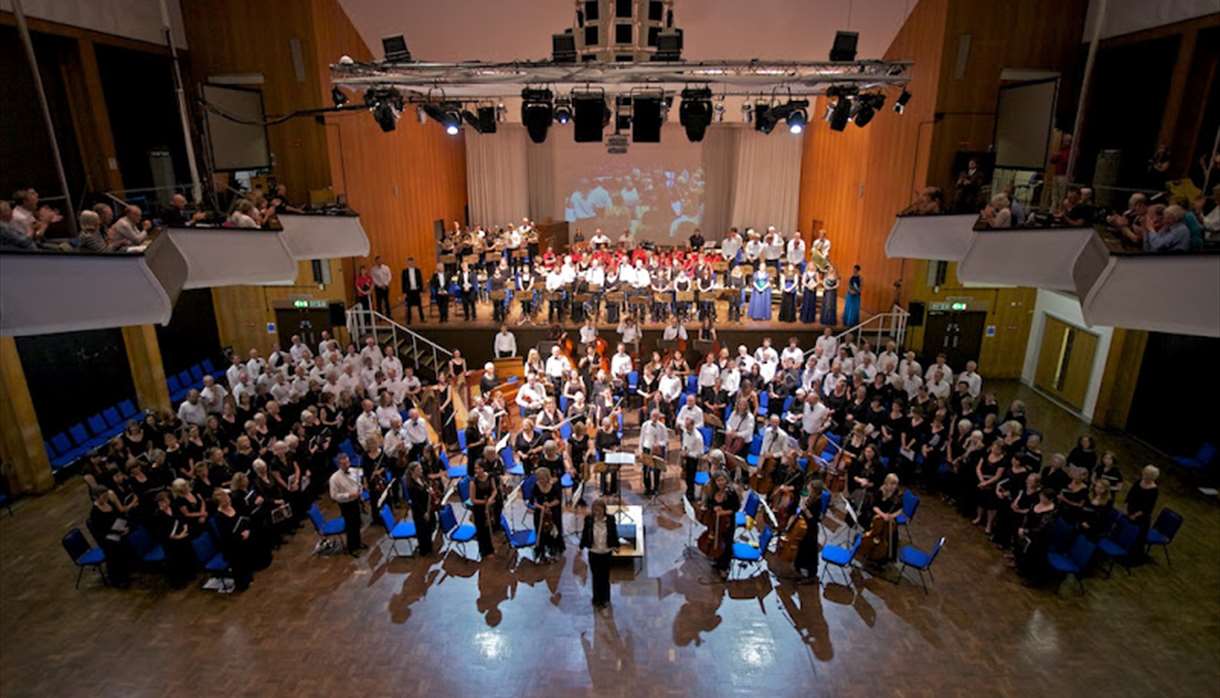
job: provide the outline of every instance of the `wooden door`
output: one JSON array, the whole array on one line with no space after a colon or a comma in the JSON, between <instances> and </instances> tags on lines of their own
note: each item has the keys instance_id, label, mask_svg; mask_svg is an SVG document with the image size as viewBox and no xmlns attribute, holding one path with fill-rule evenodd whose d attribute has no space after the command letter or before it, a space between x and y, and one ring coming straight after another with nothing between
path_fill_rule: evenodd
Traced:
<instances>
[{"instance_id":1,"label":"wooden door","mask_svg":"<svg viewBox=\"0 0 1220 698\"><path fill-rule=\"evenodd\" d=\"M1097 335L1052 317L1046 316L1035 375L1035 386L1078 410L1083 408L1091 376L1098 340Z\"/></svg>"}]
</instances>

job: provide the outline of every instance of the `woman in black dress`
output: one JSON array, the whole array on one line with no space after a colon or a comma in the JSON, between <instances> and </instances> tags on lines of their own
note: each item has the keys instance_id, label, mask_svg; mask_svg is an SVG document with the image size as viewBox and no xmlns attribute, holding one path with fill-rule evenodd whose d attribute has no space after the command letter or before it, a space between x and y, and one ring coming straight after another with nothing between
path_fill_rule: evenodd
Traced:
<instances>
[{"instance_id":1,"label":"woman in black dress","mask_svg":"<svg viewBox=\"0 0 1220 698\"><path fill-rule=\"evenodd\" d=\"M476 530L476 538L478 543L480 556L484 559L494 554L495 550L492 538L494 505L498 495L496 482L483 467L481 463L476 462L470 490L471 514Z\"/></svg>"},{"instance_id":2,"label":"woman in black dress","mask_svg":"<svg viewBox=\"0 0 1220 698\"><path fill-rule=\"evenodd\" d=\"M1058 494L1058 503L1061 515L1066 522L1079 526L1084 522L1085 517L1084 510L1088 500L1089 492L1087 481L1088 471L1082 467L1072 466L1068 469L1070 480L1069 484Z\"/></svg>"},{"instance_id":3,"label":"woman in black dress","mask_svg":"<svg viewBox=\"0 0 1220 698\"><path fill-rule=\"evenodd\" d=\"M565 547L563 536L562 503L561 487L548 468L539 468L535 474L537 478L531 499L534 506L534 524L537 535L536 557L541 561L548 561L563 554Z\"/></svg>"},{"instance_id":4,"label":"woman in black dress","mask_svg":"<svg viewBox=\"0 0 1220 698\"><path fill-rule=\"evenodd\" d=\"M220 537L220 548L232 571L235 584L235 590L239 592L247 589L253 578L253 548L252 531L249 519L240 515L234 507L227 491L219 488L213 495L215 521Z\"/></svg>"},{"instance_id":5,"label":"woman in black dress","mask_svg":"<svg viewBox=\"0 0 1220 698\"><path fill-rule=\"evenodd\" d=\"M433 551L433 540L435 525L435 512L432 505L432 496L422 466L418 463L412 463L407 471L406 490L412 516L416 529L417 551L420 555L431 555Z\"/></svg>"},{"instance_id":6,"label":"woman in black dress","mask_svg":"<svg viewBox=\"0 0 1220 698\"><path fill-rule=\"evenodd\" d=\"M594 444L597 454L597 461L604 463L607 452L619 450L621 440L616 429L615 417L607 417L602 420L601 425L596 435ZM613 468L607 466L600 475L600 491L602 495L617 494L619 486L618 468L616 464Z\"/></svg>"},{"instance_id":7,"label":"woman in black dress","mask_svg":"<svg viewBox=\"0 0 1220 698\"><path fill-rule=\"evenodd\" d=\"M106 561L107 581L116 587L125 588L129 581L130 556L126 542L126 537L130 530L127 524L124 507L112 490L105 488L97 491L87 521L87 526L94 539L105 553Z\"/></svg>"},{"instance_id":8,"label":"woman in black dress","mask_svg":"<svg viewBox=\"0 0 1220 698\"><path fill-rule=\"evenodd\" d=\"M1111 491L1117 493L1122 488L1123 477L1115 455L1112 451L1106 451L1102 455L1095 470L1093 475L1095 480L1104 480Z\"/></svg>"},{"instance_id":9,"label":"woman in black dress","mask_svg":"<svg viewBox=\"0 0 1220 698\"><path fill-rule=\"evenodd\" d=\"M180 478L174 481L171 488L174 498L173 502L175 513L184 520L190 529L190 535L192 539L203 531L208 519L208 506L203 498L193 493L187 480Z\"/></svg>"},{"instance_id":10,"label":"woman in black dress","mask_svg":"<svg viewBox=\"0 0 1220 698\"><path fill-rule=\"evenodd\" d=\"M1008 457L1005 453L1002 443L998 441L993 441L987 454L979 460L975 468L978 503L976 516L972 523L977 525L985 519L985 532L989 537L992 533L998 505L996 494L996 484L1005 475Z\"/></svg>"},{"instance_id":11,"label":"woman in black dress","mask_svg":"<svg viewBox=\"0 0 1220 698\"><path fill-rule=\"evenodd\" d=\"M878 517L884 519L887 523L884 529L886 537L884 553L874 553L873 561L891 563L897 558L898 548L898 527L895 522L897 517L902 511L902 493L897 475L890 472L885 478L871 504L869 521L865 528L870 528Z\"/></svg>"},{"instance_id":12,"label":"woman in black dress","mask_svg":"<svg viewBox=\"0 0 1220 698\"><path fill-rule=\"evenodd\" d=\"M149 528L155 540L161 545L166 557L166 575L171 586L176 589L184 587L194 576L195 562L189 536L189 529L183 520L174 513L169 492L162 489L156 496L155 507L149 519Z\"/></svg>"},{"instance_id":13,"label":"woman in black dress","mask_svg":"<svg viewBox=\"0 0 1220 698\"><path fill-rule=\"evenodd\" d=\"M586 455L589 451L591 441L586 431L586 423L582 420L572 424L572 433L566 443L565 462L566 469L575 483L583 482L590 474L583 471L586 461Z\"/></svg>"},{"instance_id":14,"label":"woman in black dress","mask_svg":"<svg viewBox=\"0 0 1220 698\"><path fill-rule=\"evenodd\" d=\"M823 482L819 479L811 481L809 493L798 509L797 514L805 523L806 532L799 544L794 562L794 569L808 580L816 581L819 561L819 545L818 541L819 523L825 513L822 508L822 494L824 490Z\"/></svg>"},{"instance_id":15,"label":"woman in black dress","mask_svg":"<svg viewBox=\"0 0 1220 698\"><path fill-rule=\"evenodd\" d=\"M1026 513L1023 521L1017 532L1017 540L1014 561L1019 573L1031 583L1041 580L1045 573L1047 551L1053 523L1058 515L1055 504L1056 492L1045 487L1040 490L1038 502Z\"/></svg>"},{"instance_id":16,"label":"woman in black dress","mask_svg":"<svg viewBox=\"0 0 1220 698\"><path fill-rule=\"evenodd\" d=\"M1077 444L1068 454L1067 462L1069 466L1077 466L1085 468L1087 471L1091 471L1096 467L1097 461L1097 456L1093 439L1087 435L1083 435L1079 437Z\"/></svg>"},{"instance_id":17,"label":"woman in black dress","mask_svg":"<svg viewBox=\"0 0 1220 698\"><path fill-rule=\"evenodd\" d=\"M1089 538L1095 542L1109 532L1105 529L1107 522L1111 520L1111 514L1113 510L1114 494L1105 480L1098 479L1092 481L1089 491L1089 496L1082 509L1081 529Z\"/></svg>"},{"instance_id":18,"label":"woman in black dress","mask_svg":"<svg viewBox=\"0 0 1220 698\"><path fill-rule=\"evenodd\" d=\"M1147 532L1151 524L1152 515L1158 498L1159 490L1157 482L1159 475L1159 469L1152 465L1148 465L1143 468L1140 481L1133 485L1126 495L1126 511L1128 518L1140 528L1140 536L1135 549L1141 556L1144 551Z\"/></svg>"},{"instance_id":19,"label":"woman in black dress","mask_svg":"<svg viewBox=\"0 0 1220 698\"><path fill-rule=\"evenodd\" d=\"M1041 485L1040 475L1034 471L1026 474L1022 485L1011 473L1004 486L1005 496L997 518L994 539L998 545L1009 550L1005 556L1011 559L1016 542L1016 532L1025 520L1025 516L1037 502Z\"/></svg>"},{"instance_id":20,"label":"woman in black dress","mask_svg":"<svg viewBox=\"0 0 1220 698\"><path fill-rule=\"evenodd\" d=\"M779 287L781 294L781 302L778 320L782 322L795 322L797 318L797 298L800 286L800 277L795 267L789 265L779 279Z\"/></svg>"}]
</instances>

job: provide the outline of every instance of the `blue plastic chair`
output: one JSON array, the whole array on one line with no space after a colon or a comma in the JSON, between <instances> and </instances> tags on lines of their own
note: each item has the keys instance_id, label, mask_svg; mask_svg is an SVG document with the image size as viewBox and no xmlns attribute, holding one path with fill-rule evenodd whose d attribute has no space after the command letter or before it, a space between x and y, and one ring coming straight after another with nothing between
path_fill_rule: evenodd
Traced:
<instances>
[{"instance_id":1,"label":"blue plastic chair","mask_svg":"<svg viewBox=\"0 0 1220 698\"><path fill-rule=\"evenodd\" d=\"M1201 472L1211 465L1215 459L1217 454L1217 449L1211 442L1204 442L1193 457L1176 457L1173 459L1176 464L1192 472Z\"/></svg>"},{"instance_id":2,"label":"blue plastic chair","mask_svg":"<svg viewBox=\"0 0 1220 698\"><path fill-rule=\"evenodd\" d=\"M697 375L693 374L688 375L685 387L685 393L688 394L694 395L698 394L698 390Z\"/></svg>"},{"instance_id":3,"label":"blue plastic chair","mask_svg":"<svg viewBox=\"0 0 1220 698\"><path fill-rule=\"evenodd\" d=\"M1106 569L1107 578L1111 575L1115 563L1119 562L1123 564L1128 574L1130 574L1130 568L1129 564L1138 547L1140 530L1138 526L1125 517L1121 517L1112 533L1098 542L1097 547L1107 558L1109 563Z\"/></svg>"},{"instance_id":4,"label":"blue plastic chair","mask_svg":"<svg viewBox=\"0 0 1220 698\"><path fill-rule=\"evenodd\" d=\"M79 589L80 580L85 568L91 567L97 570L105 584L110 584L102 566L106 560L105 554L100 547L92 547L82 532L79 528L73 528L62 538L62 545L73 562L79 568L74 588Z\"/></svg>"},{"instance_id":5,"label":"blue plastic chair","mask_svg":"<svg viewBox=\"0 0 1220 698\"><path fill-rule=\"evenodd\" d=\"M932 564L947 540L942 536L930 552L926 552L912 546L900 546L898 554L898 560L900 564L900 570L898 581L900 583L905 574L905 570L909 567L916 569L919 574L919 579L926 594L928 590L924 577L924 571L934 581L931 569Z\"/></svg>"},{"instance_id":6,"label":"blue plastic chair","mask_svg":"<svg viewBox=\"0 0 1220 698\"><path fill-rule=\"evenodd\" d=\"M747 522L747 517L755 517L760 505L760 500L756 492L749 490L743 509L735 513L735 524L739 527L745 526Z\"/></svg>"},{"instance_id":7,"label":"blue plastic chair","mask_svg":"<svg viewBox=\"0 0 1220 698\"><path fill-rule=\"evenodd\" d=\"M455 465L450 462L446 453L442 450L438 452L438 458L446 470L447 477L451 479L465 477L468 472L468 464Z\"/></svg>"},{"instance_id":8,"label":"blue plastic chair","mask_svg":"<svg viewBox=\"0 0 1220 698\"><path fill-rule=\"evenodd\" d=\"M220 576L224 579L231 568L225 556L218 551L210 532L205 531L191 541L193 550L200 565L210 576ZM227 581L224 586L227 590Z\"/></svg>"},{"instance_id":9,"label":"blue plastic chair","mask_svg":"<svg viewBox=\"0 0 1220 698\"><path fill-rule=\"evenodd\" d=\"M345 533L345 523L343 517L338 517L328 520L324 518L317 504L315 502L308 511L308 516L317 534L320 541L325 542L337 538Z\"/></svg>"},{"instance_id":10,"label":"blue plastic chair","mask_svg":"<svg viewBox=\"0 0 1220 698\"><path fill-rule=\"evenodd\" d=\"M206 358L200 363L205 372L214 376L214 377L224 373L224 371L218 371L211 360Z\"/></svg>"},{"instance_id":11,"label":"blue plastic chair","mask_svg":"<svg viewBox=\"0 0 1220 698\"><path fill-rule=\"evenodd\" d=\"M920 498L909 489L903 490L902 512L895 518L896 524L906 530L908 536L908 540L914 543L910 528L910 523L913 519L918 509Z\"/></svg>"},{"instance_id":12,"label":"blue plastic chair","mask_svg":"<svg viewBox=\"0 0 1220 698\"><path fill-rule=\"evenodd\" d=\"M106 441L106 439L94 436L90 436L82 423L78 423L69 428L69 433L81 453L89 452Z\"/></svg>"},{"instance_id":13,"label":"blue plastic chair","mask_svg":"<svg viewBox=\"0 0 1220 698\"><path fill-rule=\"evenodd\" d=\"M518 530L513 530L510 525L507 516L502 513L500 517L500 524L511 547L516 551L528 548L533 548L537 542L537 538L536 531L529 528ZM515 560L514 567L517 565Z\"/></svg>"},{"instance_id":14,"label":"blue plastic chair","mask_svg":"<svg viewBox=\"0 0 1220 698\"><path fill-rule=\"evenodd\" d=\"M559 431L560 436L565 442L571 437L572 431L571 422L565 422L561 424Z\"/></svg>"},{"instance_id":15,"label":"blue plastic chair","mask_svg":"<svg viewBox=\"0 0 1220 698\"><path fill-rule=\"evenodd\" d=\"M108 426L112 429L116 429L121 431L124 427L124 422L116 406L107 408L102 412L102 416Z\"/></svg>"},{"instance_id":16,"label":"blue plastic chair","mask_svg":"<svg viewBox=\"0 0 1220 698\"><path fill-rule=\"evenodd\" d=\"M201 384L204 376L202 368L200 365L196 364L188 369L188 371L192 380L195 384Z\"/></svg>"},{"instance_id":17,"label":"blue plastic chair","mask_svg":"<svg viewBox=\"0 0 1220 698\"><path fill-rule=\"evenodd\" d=\"M125 540L136 558L148 564L156 564L163 563L166 558L163 548L153 540L147 529L142 526L137 526L131 530Z\"/></svg>"},{"instance_id":18,"label":"blue plastic chair","mask_svg":"<svg viewBox=\"0 0 1220 698\"><path fill-rule=\"evenodd\" d=\"M1072 525L1061 518L1056 518L1051 531L1050 544L1048 550L1058 553L1066 554L1070 548L1074 540L1075 529Z\"/></svg>"},{"instance_id":19,"label":"blue plastic chair","mask_svg":"<svg viewBox=\"0 0 1220 698\"><path fill-rule=\"evenodd\" d=\"M475 538L476 532L475 525L468 523L458 524L451 505L446 504L439 510L439 522L446 538L449 542L441 557L446 556L452 545L456 544L462 548L462 556L470 559L466 552L466 544Z\"/></svg>"},{"instance_id":20,"label":"blue plastic chair","mask_svg":"<svg viewBox=\"0 0 1220 698\"><path fill-rule=\"evenodd\" d=\"M190 391L189 390L195 386L194 382L191 377L190 372L185 370L180 372L177 376L179 382L185 393Z\"/></svg>"},{"instance_id":21,"label":"blue plastic chair","mask_svg":"<svg viewBox=\"0 0 1220 698\"><path fill-rule=\"evenodd\" d=\"M559 398L559 402L558 405L560 413L566 414L570 401L566 396L561 395Z\"/></svg>"},{"instance_id":22,"label":"blue plastic chair","mask_svg":"<svg viewBox=\"0 0 1220 698\"><path fill-rule=\"evenodd\" d=\"M396 547L399 540L417 540L417 535L415 523L409 520L396 521L388 504L381 506L380 513L381 520L387 531L387 539L391 541L391 550L395 556L401 555ZM414 546L408 554L414 553Z\"/></svg>"},{"instance_id":23,"label":"blue plastic chair","mask_svg":"<svg viewBox=\"0 0 1220 698\"><path fill-rule=\"evenodd\" d=\"M125 420L133 418L137 413L137 409L134 403L130 400L123 400L118 405L118 409L121 416Z\"/></svg>"},{"instance_id":24,"label":"blue plastic chair","mask_svg":"<svg viewBox=\"0 0 1220 698\"><path fill-rule=\"evenodd\" d=\"M759 415L766 415L769 407L769 396L767 392L763 391L759 391L758 394L759 401L758 412Z\"/></svg>"},{"instance_id":25,"label":"blue plastic chair","mask_svg":"<svg viewBox=\"0 0 1220 698\"><path fill-rule=\"evenodd\" d=\"M66 434L61 432L52 437L51 446L55 454L51 461L52 469L57 470L73 463L82 455L86 452L86 449L75 446L70 442Z\"/></svg>"},{"instance_id":26,"label":"blue plastic chair","mask_svg":"<svg viewBox=\"0 0 1220 698\"><path fill-rule=\"evenodd\" d=\"M695 473L694 484L698 487L706 486L710 481L710 473L705 470L700 470Z\"/></svg>"},{"instance_id":27,"label":"blue plastic chair","mask_svg":"<svg viewBox=\"0 0 1220 698\"><path fill-rule=\"evenodd\" d=\"M714 428L709 426L697 427L703 438L705 449L709 450L711 449L714 436Z\"/></svg>"},{"instance_id":28,"label":"blue plastic chair","mask_svg":"<svg viewBox=\"0 0 1220 698\"><path fill-rule=\"evenodd\" d=\"M457 441L459 449L464 454L467 450L467 443L466 434L465 430L457 430Z\"/></svg>"},{"instance_id":29,"label":"blue plastic chair","mask_svg":"<svg viewBox=\"0 0 1220 698\"><path fill-rule=\"evenodd\" d=\"M516 462L511 447L506 447L500 452L500 456L504 463L505 467L505 471L507 474L519 477L523 477L525 474L523 466Z\"/></svg>"},{"instance_id":30,"label":"blue plastic chair","mask_svg":"<svg viewBox=\"0 0 1220 698\"><path fill-rule=\"evenodd\" d=\"M87 419L88 426L94 437L100 441L99 445L106 442L113 436L113 432L112 428L108 426L100 413L92 416Z\"/></svg>"},{"instance_id":31,"label":"blue plastic chair","mask_svg":"<svg viewBox=\"0 0 1220 698\"><path fill-rule=\"evenodd\" d=\"M460 500L465 506L470 507L470 479L467 477L463 477L457 480L456 490Z\"/></svg>"},{"instance_id":32,"label":"blue plastic chair","mask_svg":"<svg viewBox=\"0 0 1220 698\"><path fill-rule=\"evenodd\" d=\"M851 586L850 576L848 571L853 563L854 557L862 542L862 535L857 533L853 543L849 549L836 545L825 545L821 553L824 564L818 579L822 580L831 566L839 568L843 573L846 586Z\"/></svg>"},{"instance_id":33,"label":"blue plastic chair","mask_svg":"<svg viewBox=\"0 0 1220 698\"><path fill-rule=\"evenodd\" d=\"M532 496L536 482L536 476L532 474L523 480L521 487L521 496L526 505L527 510L534 511Z\"/></svg>"},{"instance_id":34,"label":"blue plastic chair","mask_svg":"<svg viewBox=\"0 0 1220 698\"><path fill-rule=\"evenodd\" d=\"M730 577L733 568L739 562L747 564L756 569L760 568L770 543L773 533L771 526L765 526L758 540L758 548L746 543L738 542L732 543Z\"/></svg>"},{"instance_id":35,"label":"blue plastic chair","mask_svg":"<svg viewBox=\"0 0 1220 698\"><path fill-rule=\"evenodd\" d=\"M1060 586L1063 578L1070 574L1074 577L1078 585L1080 593L1085 593L1082 578L1096 547L1085 535L1078 535L1072 545L1067 555L1052 550L1047 553L1047 562L1051 569L1060 574Z\"/></svg>"},{"instance_id":36,"label":"blue plastic chair","mask_svg":"<svg viewBox=\"0 0 1220 698\"><path fill-rule=\"evenodd\" d=\"M1150 551L1153 545L1162 546L1167 564L1172 565L1167 548L1173 541L1184 520L1182 516L1172 509L1162 508L1156 519L1153 526L1147 533L1145 544L1146 551Z\"/></svg>"}]
</instances>

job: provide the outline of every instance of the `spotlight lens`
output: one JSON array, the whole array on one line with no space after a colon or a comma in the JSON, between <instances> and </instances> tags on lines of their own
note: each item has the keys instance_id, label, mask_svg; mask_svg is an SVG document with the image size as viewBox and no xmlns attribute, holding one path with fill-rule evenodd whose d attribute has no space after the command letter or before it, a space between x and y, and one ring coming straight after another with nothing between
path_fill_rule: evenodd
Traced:
<instances>
[{"instance_id":1,"label":"spotlight lens","mask_svg":"<svg viewBox=\"0 0 1220 698\"><path fill-rule=\"evenodd\" d=\"M790 133L797 134L802 133L803 129L802 124L798 123L794 123L789 126Z\"/></svg>"},{"instance_id":2,"label":"spotlight lens","mask_svg":"<svg viewBox=\"0 0 1220 698\"><path fill-rule=\"evenodd\" d=\"M446 128L446 133L450 135L457 135L459 131L458 127L454 125L448 125Z\"/></svg>"}]
</instances>

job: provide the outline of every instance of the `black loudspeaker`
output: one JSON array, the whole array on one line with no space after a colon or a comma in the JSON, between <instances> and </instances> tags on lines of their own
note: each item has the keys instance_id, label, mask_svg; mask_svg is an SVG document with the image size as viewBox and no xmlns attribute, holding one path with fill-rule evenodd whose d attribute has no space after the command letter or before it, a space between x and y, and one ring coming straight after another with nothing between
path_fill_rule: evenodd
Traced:
<instances>
[{"instance_id":1,"label":"black loudspeaker","mask_svg":"<svg viewBox=\"0 0 1220 698\"><path fill-rule=\"evenodd\" d=\"M328 305L329 315L329 324L332 328L346 326L346 307L344 303L340 301L333 301Z\"/></svg>"},{"instance_id":2,"label":"black loudspeaker","mask_svg":"<svg viewBox=\"0 0 1220 698\"><path fill-rule=\"evenodd\" d=\"M574 63L576 60L576 52L575 37L570 28L564 32L552 35L552 63Z\"/></svg>"},{"instance_id":3,"label":"black loudspeaker","mask_svg":"<svg viewBox=\"0 0 1220 698\"><path fill-rule=\"evenodd\" d=\"M662 103L661 98L656 96L648 97L635 96L632 102L632 141L639 143L659 143L661 138L662 114Z\"/></svg>"},{"instance_id":4,"label":"black loudspeaker","mask_svg":"<svg viewBox=\"0 0 1220 698\"><path fill-rule=\"evenodd\" d=\"M574 127L573 132L575 142L601 142L606 121L607 111L604 95L599 92L595 93L577 94L572 97Z\"/></svg>"},{"instance_id":5,"label":"black loudspeaker","mask_svg":"<svg viewBox=\"0 0 1220 698\"><path fill-rule=\"evenodd\" d=\"M908 308L910 316L908 326L913 327L919 327L923 325L925 313L925 303L920 301L910 301Z\"/></svg>"}]
</instances>

